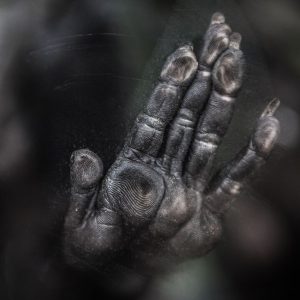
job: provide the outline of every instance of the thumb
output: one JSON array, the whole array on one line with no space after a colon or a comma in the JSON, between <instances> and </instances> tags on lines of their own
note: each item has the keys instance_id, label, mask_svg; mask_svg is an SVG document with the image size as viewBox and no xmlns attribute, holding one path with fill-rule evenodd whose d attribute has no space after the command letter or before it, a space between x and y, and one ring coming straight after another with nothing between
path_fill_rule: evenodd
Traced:
<instances>
[{"instance_id":1,"label":"thumb","mask_svg":"<svg viewBox=\"0 0 300 300\"><path fill-rule=\"evenodd\" d=\"M103 175L103 165L101 159L93 152L87 149L83 149L73 152L71 158L71 164L70 173L71 181L70 200L69 207L66 218L66 227L76 227L84 221L94 209L95 203L97 198L99 182Z\"/></svg>"},{"instance_id":2,"label":"thumb","mask_svg":"<svg viewBox=\"0 0 300 300\"><path fill-rule=\"evenodd\" d=\"M78 193L83 194L88 193L94 191L97 187L101 178L103 177L103 165L102 161L98 155L88 149L81 149L73 152L71 156L71 168L70 172L71 182L71 188L73 193Z\"/></svg>"}]
</instances>

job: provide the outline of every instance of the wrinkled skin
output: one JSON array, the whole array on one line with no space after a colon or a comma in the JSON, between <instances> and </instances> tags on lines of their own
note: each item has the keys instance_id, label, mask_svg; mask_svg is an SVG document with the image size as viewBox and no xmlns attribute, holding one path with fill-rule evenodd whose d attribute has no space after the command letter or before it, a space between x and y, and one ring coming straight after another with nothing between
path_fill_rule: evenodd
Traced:
<instances>
[{"instance_id":1,"label":"wrinkled skin","mask_svg":"<svg viewBox=\"0 0 300 300\"><path fill-rule=\"evenodd\" d=\"M244 60L240 49L241 37L239 33L232 33L222 14L216 13L212 17L200 54L195 56L192 45L183 45L168 57L162 69L160 78L144 110L138 117L128 137L124 147L104 177L101 159L94 153L87 149L75 151L71 159L71 189L70 204L65 223L64 246L67 261L81 268L96 266L101 267L115 260L127 267L142 274L150 274L169 269L174 265L186 259L202 256L213 248L220 237L222 231L221 218L240 190L245 179L263 164L273 148L279 133L279 123L273 116L279 104L279 100L273 100L267 107L259 119L247 146L238 154L236 158L211 178L211 170L217 149L230 123L234 108L234 103L242 83Z\"/></svg>"}]
</instances>

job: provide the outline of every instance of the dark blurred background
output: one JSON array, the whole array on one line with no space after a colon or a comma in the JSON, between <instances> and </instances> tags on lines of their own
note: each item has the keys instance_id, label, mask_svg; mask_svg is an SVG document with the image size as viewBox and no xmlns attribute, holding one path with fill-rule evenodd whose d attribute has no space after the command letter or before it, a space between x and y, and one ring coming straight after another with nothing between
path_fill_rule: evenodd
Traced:
<instances>
[{"instance_id":1,"label":"dark blurred background","mask_svg":"<svg viewBox=\"0 0 300 300\"><path fill-rule=\"evenodd\" d=\"M87 147L101 155L107 169L114 159L135 117L146 101L165 57L179 44L192 40L198 50L212 14L216 11L223 12L232 28L243 35L243 48L247 62L245 84L237 102L236 114L217 161L217 166L231 158L246 142L257 117L271 97L278 96L282 102L278 115L282 125L281 137L267 165L248 185L226 218L226 233L218 248L206 257L182 265L172 274L157 279L145 298L152 299L158 290L161 299L184 300L267 299L299 297L300 207L300 25L300 3L296 0L142 0L77 0L0 0L0 7L0 278L0 299L74 299L109 298L104 291L97 273L86 273L73 270L66 266L62 257L61 236L65 211L68 204L69 156L75 149Z\"/></svg>"}]
</instances>

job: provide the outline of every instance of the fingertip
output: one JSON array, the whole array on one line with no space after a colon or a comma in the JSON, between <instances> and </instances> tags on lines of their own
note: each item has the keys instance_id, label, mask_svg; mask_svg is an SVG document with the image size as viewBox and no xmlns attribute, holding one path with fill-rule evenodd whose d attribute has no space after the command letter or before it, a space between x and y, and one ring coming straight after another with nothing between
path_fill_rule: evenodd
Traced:
<instances>
[{"instance_id":1,"label":"fingertip","mask_svg":"<svg viewBox=\"0 0 300 300\"><path fill-rule=\"evenodd\" d=\"M269 155L273 148L278 138L280 131L280 124L278 120L272 116L267 117L262 119L259 119L252 141L253 145L255 149L260 155L265 157Z\"/></svg>"},{"instance_id":2,"label":"fingertip","mask_svg":"<svg viewBox=\"0 0 300 300\"><path fill-rule=\"evenodd\" d=\"M178 49L180 49L188 51L192 51L194 50L193 43L189 41L186 41L188 42L184 42L183 44L180 44Z\"/></svg>"},{"instance_id":3,"label":"fingertip","mask_svg":"<svg viewBox=\"0 0 300 300\"><path fill-rule=\"evenodd\" d=\"M240 33L236 32L235 32L231 34L230 37L229 47L234 49L239 50L240 48L241 43L242 39L242 37Z\"/></svg>"},{"instance_id":4,"label":"fingertip","mask_svg":"<svg viewBox=\"0 0 300 300\"><path fill-rule=\"evenodd\" d=\"M269 116L273 116L279 107L280 105L280 100L279 98L275 98L271 100L266 107L261 116L262 118L265 117Z\"/></svg>"},{"instance_id":5,"label":"fingertip","mask_svg":"<svg viewBox=\"0 0 300 300\"><path fill-rule=\"evenodd\" d=\"M258 121L255 131L253 142L257 149L260 154L265 156L269 154L273 148L277 140L280 133L280 124L278 120L273 116L280 105L280 100L277 98L275 98L269 102Z\"/></svg>"},{"instance_id":6,"label":"fingertip","mask_svg":"<svg viewBox=\"0 0 300 300\"><path fill-rule=\"evenodd\" d=\"M77 150L72 153L71 158L71 178L72 184L80 188L84 189L88 189L92 188L96 186L103 175L103 164L101 158L93 152L88 149L80 149L82 150Z\"/></svg>"},{"instance_id":7,"label":"fingertip","mask_svg":"<svg viewBox=\"0 0 300 300\"><path fill-rule=\"evenodd\" d=\"M213 25L216 24L220 24L225 23L225 17L222 13L218 12L215 12L212 16L211 20L211 24Z\"/></svg>"},{"instance_id":8,"label":"fingertip","mask_svg":"<svg viewBox=\"0 0 300 300\"><path fill-rule=\"evenodd\" d=\"M176 84L180 85L184 85L188 83L193 77L196 71L198 66L198 62L194 52L193 47L191 43L186 43L185 45L181 46L174 52L168 57L164 65L160 76L162 80L174 82Z\"/></svg>"},{"instance_id":9,"label":"fingertip","mask_svg":"<svg viewBox=\"0 0 300 300\"><path fill-rule=\"evenodd\" d=\"M244 59L242 51L234 51L231 49L226 50L219 58L216 63L213 69L213 79L214 85L216 90L222 94L232 96L236 96L240 89L242 85L244 75L245 67Z\"/></svg>"}]
</instances>

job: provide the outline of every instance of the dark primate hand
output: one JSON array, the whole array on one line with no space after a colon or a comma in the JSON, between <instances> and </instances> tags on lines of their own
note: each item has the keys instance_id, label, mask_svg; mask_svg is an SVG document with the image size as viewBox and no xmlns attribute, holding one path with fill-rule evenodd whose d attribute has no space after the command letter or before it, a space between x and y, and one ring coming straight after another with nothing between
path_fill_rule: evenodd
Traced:
<instances>
[{"instance_id":1,"label":"dark primate hand","mask_svg":"<svg viewBox=\"0 0 300 300\"><path fill-rule=\"evenodd\" d=\"M79 265L102 265L115 259L122 257L126 266L146 273L166 268L185 259L203 255L213 248L220 237L222 228L221 217L239 192L244 180L264 163L278 137L279 125L273 115L279 103L276 99L271 102L259 119L248 145L238 154L236 158L210 180L211 170L216 152L226 132L231 120L237 95L242 83L244 60L240 48L241 36L237 33L232 33L222 14L216 13L212 18L211 23L205 36L201 52L196 59L192 45L184 45L169 56L162 69L159 80L144 111L139 114L125 145L107 174L103 178L103 167L100 158L89 150L79 150L73 153L71 160L71 192L70 205L66 219L64 243L66 256L68 260Z\"/></svg>"}]
</instances>

